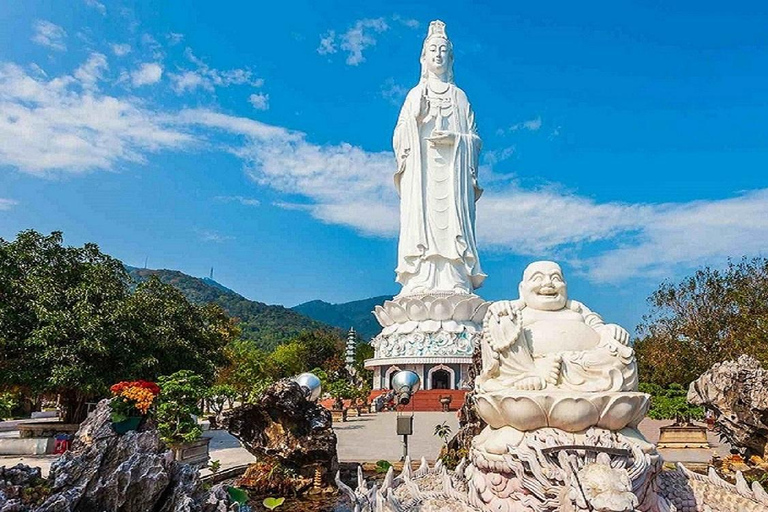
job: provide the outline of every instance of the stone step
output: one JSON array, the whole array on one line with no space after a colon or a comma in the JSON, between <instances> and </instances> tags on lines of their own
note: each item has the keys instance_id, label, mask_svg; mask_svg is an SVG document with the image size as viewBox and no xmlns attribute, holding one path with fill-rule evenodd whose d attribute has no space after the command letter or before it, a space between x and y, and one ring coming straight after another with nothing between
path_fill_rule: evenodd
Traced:
<instances>
[{"instance_id":1,"label":"stone step","mask_svg":"<svg viewBox=\"0 0 768 512\"><path fill-rule=\"evenodd\" d=\"M41 455L53 452L55 442L53 438L12 438L4 437L0 439L0 455Z\"/></svg>"}]
</instances>

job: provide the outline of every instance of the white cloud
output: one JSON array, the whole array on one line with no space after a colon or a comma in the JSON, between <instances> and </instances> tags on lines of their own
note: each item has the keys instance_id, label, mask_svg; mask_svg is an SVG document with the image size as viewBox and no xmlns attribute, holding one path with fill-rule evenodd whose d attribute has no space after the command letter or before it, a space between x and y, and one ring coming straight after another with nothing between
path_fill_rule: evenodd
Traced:
<instances>
[{"instance_id":1,"label":"white cloud","mask_svg":"<svg viewBox=\"0 0 768 512\"><path fill-rule=\"evenodd\" d=\"M420 24L418 20L410 18L405 18L397 14L391 16L393 20L398 22L407 27L414 29L419 28Z\"/></svg>"},{"instance_id":2,"label":"white cloud","mask_svg":"<svg viewBox=\"0 0 768 512\"><path fill-rule=\"evenodd\" d=\"M178 148L192 141L193 137L178 128L167 115L152 109L145 109L136 99L123 99L99 93L97 84L105 65L102 54L92 54L84 65L78 68L73 75L65 75L51 79L29 74L20 66L8 63L0 64L0 164L14 167L23 172L41 176L54 172L79 173L100 169L114 169L119 162L145 162L147 153L169 148Z\"/></svg>"},{"instance_id":3,"label":"white cloud","mask_svg":"<svg viewBox=\"0 0 768 512\"><path fill-rule=\"evenodd\" d=\"M317 52L322 55L332 54L337 52L339 48L347 53L346 64L356 66L365 61L363 51L372 46L376 45L377 41L374 34L385 32L390 28L385 19L381 18L368 18L357 20L352 27L338 37L338 48L337 45L337 36L335 30L329 30L321 39Z\"/></svg>"},{"instance_id":4,"label":"white cloud","mask_svg":"<svg viewBox=\"0 0 768 512\"><path fill-rule=\"evenodd\" d=\"M235 239L235 237L227 235L222 234L215 231L209 230L196 230L200 240L207 242L220 243L233 240Z\"/></svg>"},{"instance_id":5,"label":"white cloud","mask_svg":"<svg viewBox=\"0 0 768 512\"><path fill-rule=\"evenodd\" d=\"M336 36L336 32L333 30L329 30L325 35L321 36L320 43L316 51L321 55L326 55L336 53L337 49L335 40Z\"/></svg>"},{"instance_id":6,"label":"white cloud","mask_svg":"<svg viewBox=\"0 0 768 512\"><path fill-rule=\"evenodd\" d=\"M171 32L167 36L170 45L173 46L182 42L184 38L183 34Z\"/></svg>"},{"instance_id":7,"label":"white cloud","mask_svg":"<svg viewBox=\"0 0 768 512\"><path fill-rule=\"evenodd\" d=\"M18 202L17 201L5 198L0 198L0 211L5 211L9 210L18 204Z\"/></svg>"},{"instance_id":8,"label":"white cloud","mask_svg":"<svg viewBox=\"0 0 768 512\"><path fill-rule=\"evenodd\" d=\"M269 95L265 93L254 93L249 96L249 102L255 109L260 110L269 110Z\"/></svg>"},{"instance_id":9,"label":"white cloud","mask_svg":"<svg viewBox=\"0 0 768 512\"><path fill-rule=\"evenodd\" d=\"M209 91L213 91L215 87L228 87L232 85L249 85L255 87L262 87L265 79L256 77L251 70L238 68L227 70L219 70L211 67L202 60L194 55L190 48L186 48L185 55L190 62L197 67L193 70L182 70L178 73L169 73L174 91L180 94L193 91L199 88Z\"/></svg>"},{"instance_id":10,"label":"white cloud","mask_svg":"<svg viewBox=\"0 0 768 512\"><path fill-rule=\"evenodd\" d=\"M260 200L253 198L249 198L241 196L218 196L214 198L218 201L227 202L236 202L241 204L245 206L258 206L262 203Z\"/></svg>"},{"instance_id":11,"label":"white cloud","mask_svg":"<svg viewBox=\"0 0 768 512\"><path fill-rule=\"evenodd\" d=\"M542 126L542 120L540 116L538 116L535 118L519 122L514 124L510 126L505 130L501 128L497 130L497 134L502 135L506 132L516 132L521 130L525 130L534 132L539 130Z\"/></svg>"},{"instance_id":12,"label":"white cloud","mask_svg":"<svg viewBox=\"0 0 768 512\"><path fill-rule=\"evenodd\" d=\"M129 44L111 44L111 48L113 52L116 56L121 57L126 55L131 52L132 48Z\"/></svg>"},{"instance_id":13,"label":"white cloud","mask_svg":"<svg viewBox=\"0 0 768 512\"><path fill-rule=\"evenodd\" d=\"M34 175L47 175L54 171L72 173L115 168L125 162L145 162L151 153L164 150L224 149L242 160L247 174L259 184L286 194L291 200L276 203L281 207L299 209L326 223L342 225L371 236L396 237L400 212L392 181L395 163L391 151L371 152L347 143L316 145L304 133L207 109L189 109L168 113L131 96L117 97L100 92L99 85L105 78L107 63L105 55L94 53L71 74L50 78L40 69L0 63L0 164ZM768 189L756 190L733 197L669 204L599 201L552 187L531 190L506 179L495 179L481 168L480 182L489 187L477 205L477 231L482 250L567 260L593 281L617 281L636 276L658 277L719 259L764 254L768 230ZM200 238L216 243L232 238L214 231L199 231ZM216 199L254 206L259 200L240 196L223 196ZM513 147L486 151L498 161L512 153ZM532 130L542 124L537 117L518 129ZM11 199L0 200L0 208L9 209L15 204ZM208 67L203 77L213 87L214 79ZM245 79L237 73L226 76L233 80ZM227 79L219 72L220 83Z\"/></svg>"},{"instance_id":14,"label":"white cloud","mask_svg":"<svg viewBox=\"0 0 768 512\"><path fill-rule=\"evenodd\" d=\"M381 87L381 91L382 97L394 105L401 106L408 92L408 88L399 84L392 78L387 78Z\"/></svg>"},{"instance_id":15,"label":"white cloud","mask_svg":"<svg viewBox=\"0 0 768 512\"><path fill-rule=\"evenodd\" d=\"M652 277L665 277L673 268L689 268L703 264L721 261L729 257L766 255L765 241L768 237L768 189L751 191L735 197L718 200L698 201L679 204L659 205L650 219L642 225L642 230L632 242L621 245L586 261L587 273L595 281L619 281L629 276L640 275Z\"/></svg>"},{"instance_id":16,"label":"white cloud","mask_svg":"<svg viewBox=\"0 0 768 512\"><path fill-rule=\"evenodd\" d=\"M163 71L163 69L161 65L157 63L143 63L140 67L131 73L131 81L134 87L153 84L160 81Z\"/></svg>"},{"instance_id":17,"label":"white cloud","mask_svg":"<svg viewBox=\"0 0 768 512\"><path fill-rule=\"evenodd\" d=\"M82 86L87 89L92 89L97 87L97 83L103 79L104 75L108 68L106 56L100 53L91 53L87 61L77 68L74 73L74 77L79 81Z\"/></svg>"},{"instance_id":18,"label":"white cloud","mask_svg":"<svg viewBox=\"0 0 768 512\"><path fill-rule=\"evenodd\" d=\"M89 7L93 8L100 12L102 16L106 15L107 10L106 9L105 5L101 3L96 0L84 0L85 4Z\"/></svg>"},{"instance_id":19,"label":"white cloud","mask_svg":"<svg viewBox=\"0 0 768 512\"><path fill-rule=\"evenodd\" d=\"M47 20L36 20L33 25L34 34L31 40L36 43L54 50L61 51L66 50L65 39L67 35L66 31L61 27Z\"/></svg>"}]
</instances>

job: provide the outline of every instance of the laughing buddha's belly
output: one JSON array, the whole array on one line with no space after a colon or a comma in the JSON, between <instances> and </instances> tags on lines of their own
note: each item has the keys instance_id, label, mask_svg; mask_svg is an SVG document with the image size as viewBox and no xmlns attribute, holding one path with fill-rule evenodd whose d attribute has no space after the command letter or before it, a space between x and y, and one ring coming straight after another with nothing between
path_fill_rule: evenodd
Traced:
<instances>
[{"instance_id":1,"label":"laughing buddha's belly","mask_svg":"<svg viewBox=\"0 0 768 512\"><path fill-rule=\"evenodd\" d=\"M537 321L525 326L524 331L527 339L534 354L556 353L556 352L589 350L594 348L598 345L600 338L598 333L582 321L549 319Z\"/></svg>"}]
</instances>

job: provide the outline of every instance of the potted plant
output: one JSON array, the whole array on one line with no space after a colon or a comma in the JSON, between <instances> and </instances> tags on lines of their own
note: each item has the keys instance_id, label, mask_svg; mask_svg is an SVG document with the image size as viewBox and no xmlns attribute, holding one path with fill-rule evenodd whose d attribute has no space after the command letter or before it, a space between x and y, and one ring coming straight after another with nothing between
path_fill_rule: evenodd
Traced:
<instances>
[{"instance_id":1,"label":"potted plant","mask_svg":"<svg viewBox=\"0 0 768 512\"><path fill-rule=\"evenodd\" d=\"M206 396L206 383L202 377L188 370L182 370L171 375L160 377L158 381L161 391L156 414L158 429L162 439L172 451L176 460L193 465L206 465L209 459L209 446L210 438L202 438L202 428L197 423L196 417L202 413L198 403Z\"/></svg>"},{"instance_id":2,"label":"potted plant","mask_svg":"<svg viewBox=\"0 0 768 512\"><path fill-rule=\"evenodd\" d=\"M148 413L160 391L157 384L142 380L137 381L122 381L110 387L112 398L110 405L111 412L110 416L114 431L121 435L131 430L136 430L143 419Z\"/></svg>"},{"instance_id":3,"label":"potted plant","mask_svg":"<svg viewBox=\"0 0 768 512\"><path fill-rule=\"evenodd\" d=\"M673 383L665 388L654 384L640 383L640 391L651 394L651 407L647 415L652 419L667 420L674 420L673 424L660 427L660 435L657 447L664 448L709 448L705 426L697 425L692 421L703 419L704 414L702 409L687 402L687 391L682 385Z\"/></svg>"}]
</instances>

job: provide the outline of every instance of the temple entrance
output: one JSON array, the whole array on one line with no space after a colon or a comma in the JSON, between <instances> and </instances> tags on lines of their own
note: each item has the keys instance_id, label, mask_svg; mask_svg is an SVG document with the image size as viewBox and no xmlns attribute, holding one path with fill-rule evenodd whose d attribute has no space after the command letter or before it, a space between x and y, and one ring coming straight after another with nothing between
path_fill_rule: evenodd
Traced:
<instances>
[{"instance_id":1,"label":"temple entrance","mask_svg":"<svg viewBox=\"0 0 768 512\"><path fill-rule=\"evenodd\" d=\"M450 374L447 370L440 369L432 372L431 376L430 389L451 389Z\"/></svg>"}]
</instances>

